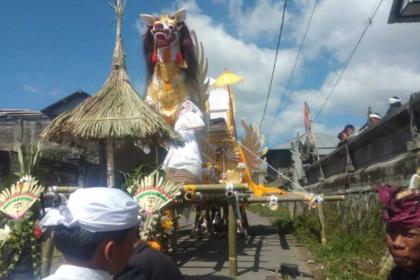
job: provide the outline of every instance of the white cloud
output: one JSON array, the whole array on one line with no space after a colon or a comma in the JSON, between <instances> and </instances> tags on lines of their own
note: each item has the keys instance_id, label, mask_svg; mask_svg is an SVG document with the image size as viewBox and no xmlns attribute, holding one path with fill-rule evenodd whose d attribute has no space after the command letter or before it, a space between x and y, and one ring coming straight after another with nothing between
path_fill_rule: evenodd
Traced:
<instances>
[{"instance_id":1,"label":"white cloud","mask_svg":"<svg viewBox=\"0 0 420 280\"><path fill-rule=\"evenodd\" d=\"M420 37L416 36L420 24L387 24L387 20L391 2L385 0L343 77L325 107L316 125L318 131L336 135L341 127L334 118L343 118L343 125L352 121L357 128L365 119L367 108L370 104L375 111L382 113L386 110L388 97L396 95L407 101L410 93L420 89L420 62L417 58L420 45ZM229 16L237 28L236 34L232 34L228 32L222 22L216 22L202 11L195 1L177 1L178 5L191 7L187 17L187 24L196 31L199 39L203 43L209 62L209 74L214 77L221 73L225 67L244 77L244 82L234 86L238 107L237 120L243 117L252 122L259 123L264 105L274 58L275 49L260 47L257 43L260 34L277 34L280 22L283 2L266 0L258 0L253 7L241 0L228 0ZM300 88L291 93L282 107L278 119L273 127L271 141L273 146L303 130L303 102L309 101L313 116L317 112L329 91L337 72L358 39L378 0L330 0L320 1L315 13L300 62L296 70L294 81ZM296 54L296 49L281 49L264 127L265 131L269 128ZM313 0L300 0L295 2L296 8L287 18L286 27L289 31L286 36L299 43L313 4ZM319 88L304 88L307 75L316 71L325 71L319 75L325 77ZM319 68L313 66L314 61L322 64ZM334 66L334 71L322 70Z\"/></svg>"},{"instance_id":2,"label":"white cloud","mask_svg":"<svg viewBox=\"0 0 420 280\"><path fill-rule=\"evenodd\" d=\"M204 44L205 52L208 58L209 64L209 75L215 77L222 73L223 69L227 68L236 73L244 77L244 81L233 87L236 94L237 105L237 120L245 117L249 122L259 123L267 94L275 53L274 49L261 48L252 43L248 43L227 33L221 24L216 24L207 15L193 13L188 15L187 22L192 29L196 30L200 41ZM282 49L279 53L270 101L268 107L268 111L273 111L279 101L279 97L292 66L290 62L293 60L296 54L296 50L290 49Z\"/></svg>"},{"instance_id":3,"label":"white cloud","mask_svg":"<svg viewBox=\"0 0 420 280\"><path fill-rule=\"evenodd\" d=\"M208 58L209 66L208 74L213 77L220 75L223 71L226 68L244 77L244 81L234 86L233 89L236 95L237 105L237 120L244 118L251 122L258 123L261 117L266 97L275 54L275 50L261 47L228 33L221 23L214 22L214 20L202 12L195 1L177 1L177 8L182 7L186 7L188 11L186 22L189 27L197 32L198 39L203 43L205 54ZM284 49L279 52L277 64L269 106L270 109L278 104L278 97L292 66L291 62L294 58L296 54L296 49ZM143 29L142 24L139 24L139 30Z\"/></svg>"},{"instance_id":4,"label":"white cloud","mask_svg":"<svg viewBox=\"0 0 420 280\"><path fill-rule=\"evenodd\" d=\"M356 127L362 125L365 120L368 106L372 106L373 110L384 114L388 106L388 97L395 95L401 97L404 102L408 101L410 93L420 90L420 61L416 59L420 45L420 38L413 35L418 33L419 24L387 24L391 1L384 2L341 80L322 112L316 126L317 130L329 131L334 135L339 131L340 127L335 131L329 128L336 128L332 120L338 116L343 120L343 126L348 122L354 122ZM330 60L326 63L341 64L347 57L354 46L378 1L354 0L355 1L333 0L321 1L315 13L312 25L305 44L304 55L306 64L315 58L319 59L320 55ZM273 143L284 133L290 133L297 130L303 131L302 120L302 107L305 100L310 103L313 117L325 99L339 70L328 72L322 86L317 89L296 91L284 110L280 114L279 119L274 127L275 135L271 138ZM300 121L289 121L294 117Z\"/></svg>"},{"instance_id":5,"label":"white cloud","mask_svg":"<svg viewBox=\"0 0 420 280\"><path fill-rule=\"evenodd\" d=\"M26 84L28 85L23 85L23 90L30 93L39 93L40 90L36 87L32 85Z\"/></svg>"},{"instance_id":6,"label":"white cloud","mask_svg":"<svg viewBox=\"0 0 420 280\"><path fill-rule=\"evenodd\" d=\"M267 38L271 38L273 34L278 34L281 23L283 8L283 1L267 0L257 0L254 6L244 5L244 0L228 0L228 6L229 18L232 20L236 27L238 33L241 38L250 39ZM291 15L286 10L285 19L285 25L287 25Z\"/></svg>"},{"instance_id":7,"label":"white cloud","mask_svg":"<svg viewBox=\"0 0 420 280\"><path fill-rule=\"evenodd\" d=\"M336 0L332 1L321 1L316 11L310 33L308 35L306 47L305 51L313 56L319 55L320 50L329 52L337 58L341 62L345 60L362 31L378 2L374 0L355 0L351 1ZM402 61L405 63L412 59L413 52L417 52L419 46L420 38L413 35L418 33L419 28L417 24L386 24L390 9L391 1L384 1L377 14L373 22L361 44L355 60L362 60L367 59L401 63Z\"/></svg>"}]
</instances>

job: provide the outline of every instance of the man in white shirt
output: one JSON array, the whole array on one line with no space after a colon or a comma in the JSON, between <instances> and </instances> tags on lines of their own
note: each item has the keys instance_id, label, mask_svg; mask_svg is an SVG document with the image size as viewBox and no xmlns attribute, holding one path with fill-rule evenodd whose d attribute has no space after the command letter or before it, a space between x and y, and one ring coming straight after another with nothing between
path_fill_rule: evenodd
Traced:
<instances>
[{"instance_id":1,"label":"man in white shirt","mask_svg":"<svg viewBox=\"0 0 420 280\"><path fill-rule=\"evenodd\" d=\"M121 190L105 188L87 188L78 190L71 195L66 206L62 206L58 209L53 209L41 220L40 224L43 229L51 228L53 240L56 246L63 254L67 263L60 266L54 274L44 279L53 280L111 280L113 275L122 271L133 253L134 243L137 239L138 229L138 205L133 199Z\"/></svg>"}]
</instances>

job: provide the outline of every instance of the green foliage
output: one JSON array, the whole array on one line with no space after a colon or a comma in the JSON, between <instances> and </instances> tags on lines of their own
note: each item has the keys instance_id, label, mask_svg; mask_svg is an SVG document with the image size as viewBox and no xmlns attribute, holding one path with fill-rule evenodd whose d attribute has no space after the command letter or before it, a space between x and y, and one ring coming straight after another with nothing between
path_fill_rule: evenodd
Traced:
<instances>
[{"instance_id":1,"label":"green foliage","mask_svg":"<svg viewBox=\"0 0 420 280\"><path fill-rule=\"evenodd\" d=\"M124 182L122 186L125 190L126 189L133 185L133 184L136 180L140 178L148 175L157 169L155 165L147 164L143 164L134 169L131 173L127 172L123 173L124 178Z\"/></svg>"},{"instance_id":2,"label":"green foliage","mask_svg":"<svg viewBox=\"0 0 420 280\"><path fill-rule=\"evenodd\" d=\"M288 213L287 209L284 208L280 206L275 210L273 211L268 207L264 205L260 204L252 204L247 208L251 211L261 216L266 217L271 217L279 219L284 219L289 217L289 213Z\"/></svg>"},{"instance_id":3,"label":"green foliage","mask_svg":"<svg viewBox=\"0 0 420 280\"><path fill-rule=\"evenodd\" d=\"M39 142L37 146L20 146L18 150L18 157L20 169L20 171L15 173L17 176L22 177L28 175L34 175L34 170L37 165L39 160L40 149Z\"/></svg>"},{"instance_id":4,"label":"green foliage","mask_svg":"<svg viewBox=\"0 0 420 280\"><path fill-rule=\"evenodd\" d=\"M364 207L352 205L348 202L341 202L339 203L324 203L324 212L326 220L327 243L326 247L321 247L320 236L320 225L316 209L308 210L302 215L291 221L286 209L279 207L278 211L269 212L269 208L259 205L251 206L249 210L266 217L272 217L276 214L278 218L274 220L282 232L288 233L292 233L302 242L306 245L313 254L315 259L325 267L324 275L330 279L351 280L356 279L361 280L378 279L376 275L379 270L379 265L382 255L387 251L383 240L384 228L381 215L381 207L374 202L371 203L369 207Z\"/></svg>"},{"instance_id":5,"label":"green foliage","mask_svg":"<svg viewBox=\"0 0 420 280\"><path fill-rule=\"evenodd\" d=\"M24 218L19 220L13 220L0 213L0 228L5 229L6 224L10 230L10 233L0 248L0 279L4 279L9 274L14 271L22 260L22 257L29 254L32 260L32 271L35 278L38 279L40 275L41 255L41 241L35 238L34 229L39 211L38 205L36 202L31 210L27 212ZM20 171L10 175L2 182L1 189L8 188L22 177L32 175L39 174L38 164L40 156L39 143L38 146L20 146L18 150L18 158Z\"/></svg>"},{"instance_id":6,"label":"green foliage","mask_svg":"<svg viewBox=\"0 0 420 280\"><path fill-rule=\"evenodd\" d=\"M38 210L36 208L35 211L29 211L24 219L18 221L10 219L2 214L0 214L0 228L3 228L7 224L11 230L10 236L0 248L0 279L4 279L10 272L14 271L21 261L21 258L25 255L30 254L32 259L32 270L35 278L38 279L40 275L41 257L41 240L36 239L34 235L34 229L36 217L34 213Z\"/></svg>"}]
</instances>

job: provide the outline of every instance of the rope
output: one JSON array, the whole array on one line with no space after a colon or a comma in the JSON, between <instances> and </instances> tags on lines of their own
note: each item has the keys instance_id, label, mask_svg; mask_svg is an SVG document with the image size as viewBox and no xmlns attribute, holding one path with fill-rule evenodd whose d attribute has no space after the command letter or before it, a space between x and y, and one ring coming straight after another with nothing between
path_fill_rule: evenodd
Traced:
<instances>
[{"instance_id":1,"label":"rope","mask_svg":"<svg viewBox=\"0 0 420 280\"><path fill-rule=\"evenodd\" d=\"M274 171L280 176L284 179L288 181L293 185L295 185L296 189L303 192L308 193L305 189L296 182L291 179L280 172L275 168L266 162L263 163L266 165ZM235 139L235 142L245 149L251 154L254 156L259 158L259 156L255 154L255 153L245 146L239 142Z\"/></svg>"},{"instance_id":2,"label":"rope","mask_svg":"<svg viewBox=\"0 0 420 280\"><path fill-rule=\"evenodd\" d=\"M236 205L237 216L242 226L242 218L240 210L239 203L238 193L236 190L234 193Z\"/></svg>"}]
</instances>

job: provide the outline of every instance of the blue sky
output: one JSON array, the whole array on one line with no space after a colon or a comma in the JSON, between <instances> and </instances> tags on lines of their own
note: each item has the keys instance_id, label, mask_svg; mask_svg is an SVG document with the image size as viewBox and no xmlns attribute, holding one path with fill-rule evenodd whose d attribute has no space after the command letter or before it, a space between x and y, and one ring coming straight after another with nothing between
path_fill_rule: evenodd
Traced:
<instances>
[{"instance_id":1,"label":"blue sky","mask_svg":"<svg viewBox=\"0 0 420 280\"><path fill-rule=\"evenodd\" d=\"M115 33L115 17L106 0L45 0L41 1L23 0L1 0L0 5L0 17L2 21L0 28L3 42L0 46L0 51L3 68L0 75L1 93L2 100L0 108L20 108L41 109L56 100L79 89L83 90L91 94L96 92L104 82L109 72ZM144 67L140 36L135 24L139 13L159 13L163 10L174 11L175 6L172 1L161 1L127 0L125 10L123 32L128 67L131 78L134 83L144 83ZM208 14L213 16L217 20L222 20L217 12L221 5L202 0L200 7Z\"/></svg>"},{"instance_id":2,"label":"blue sky","mask_svg":"<svg viewBox=\"0 0 420 280\"><path fill-rule=\"evenodd\" d=\"M38 110L79 89L94 94L103 84L109 73L115 33L115 18L106 0L0 0L0 32L1 36L0 55L2 66L0 71L1 99L0 108L28 108ZM124 19L123 36L127 57L128 71L134 85L142 94L145 78L138 19L138 13L150 13L157 14L163 11L173 11L178 7L188 7L187 24L194 28L203 44L209 61L209 74L215 77L226 67L244 76L245 81L234 88L238 102L237 120L244 118L258 124L267 92L281 15L282 1L266 0L161 1L127 0ZM348 0L321 1L317 8L304 50L291 87L275 125L268 130L289 73L311 8L314 2L309 0L290 1L273 88L263 132L270 135L268 140L271 147L287 140L303 128L302 113L304 100L309 102L313 112L317 111L335 74L342 66L343 62L357 39L372 9L377 4L376 0ZM318 131L335 135L349 121L357 126L362 126L368 105L373 105L375 110L385 112L388 96L399 95L407 102L409 93L419 89L420 62L413 61L413 57L418 56L419 40L410 35L419 31L419 25L386 25L390 5L384 3L359 50L316 125Z\"/></svg>"}]
</instances>

